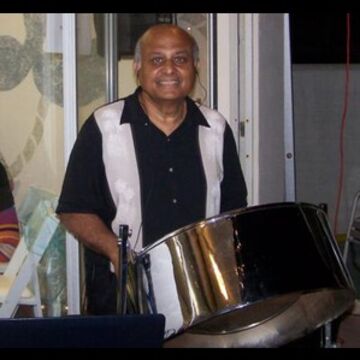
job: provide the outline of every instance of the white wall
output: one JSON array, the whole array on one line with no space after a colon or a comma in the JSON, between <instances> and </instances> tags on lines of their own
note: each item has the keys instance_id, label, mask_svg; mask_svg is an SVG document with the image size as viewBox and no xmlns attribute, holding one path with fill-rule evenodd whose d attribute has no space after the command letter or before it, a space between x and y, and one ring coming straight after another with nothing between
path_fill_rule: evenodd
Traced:
<instances>
[{"instance_id":1,"label":"white wall","mask_svg":"<svg viewBox=\"0 0 360 360\"><path fill-rule=\"evenodd\" d=\"M283 46L284 39L283 34L283 24L284 18L283 14L259 14L258 19L258 80L258 101L257 118L258 143L256 144L258 153L258 204L284 201L285 191L284 138L283 124L284 120L284 89L283 85L284 79Z\"/></svg>"},{"instance_id":2,"label":"white wall","mask_svg":"<svg viewBox=\"0 0 360 360\"><path fill-rule=\"evenodd\" d=\"M338 64L320 64L316 65L293 65L294 107L297 196L297 200L315 203L328 203L329 217L333 226L338 185L339 167L339 149L340 127L344 103L345 80L344 65ZM352 203L355 193L360 190L360 128L358 99L360 92L360 64L351 65L348 113L346 121L345 142L345 163L344 186L338 226L339 233L345 233L349 221Z\"/></svg>"}]
</instances>

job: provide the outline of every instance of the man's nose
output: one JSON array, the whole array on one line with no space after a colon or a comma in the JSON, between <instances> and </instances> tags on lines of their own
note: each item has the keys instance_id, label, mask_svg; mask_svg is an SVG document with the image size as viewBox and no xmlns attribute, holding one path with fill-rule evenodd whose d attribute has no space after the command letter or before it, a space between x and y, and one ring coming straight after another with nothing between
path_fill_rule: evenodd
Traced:
<instances>
[{"instance_id":1,"label":"man's nose","mask_svg":"<svg viewBox=\"0 0 360 360\"><path fill-rule=\"evenodd\" d=\"M175 65L172 60L173 59L169 59L165 61L164 66L163 68L166 73L172 73L174 71Z\"/></svg>"}]
</instances>

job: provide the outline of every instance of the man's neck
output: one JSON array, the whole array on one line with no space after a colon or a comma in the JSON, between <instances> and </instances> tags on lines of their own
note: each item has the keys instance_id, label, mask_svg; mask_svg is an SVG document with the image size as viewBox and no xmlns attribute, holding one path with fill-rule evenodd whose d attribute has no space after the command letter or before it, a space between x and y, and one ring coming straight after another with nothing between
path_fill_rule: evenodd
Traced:
<instances>
[{"instance_id":1,"label":"man's neck","mask_svg":"<svg viewBox=\"0 0 360 360\"><path fill-rule=\"evenodd\" d=\"M187 108L185 99L181 99L180 101L155 101L148 96L143 93L139 93L139 101L144 111L152 123L167 135L169 135L184 121L186 114Z\"/></svg>"}]
</instances>

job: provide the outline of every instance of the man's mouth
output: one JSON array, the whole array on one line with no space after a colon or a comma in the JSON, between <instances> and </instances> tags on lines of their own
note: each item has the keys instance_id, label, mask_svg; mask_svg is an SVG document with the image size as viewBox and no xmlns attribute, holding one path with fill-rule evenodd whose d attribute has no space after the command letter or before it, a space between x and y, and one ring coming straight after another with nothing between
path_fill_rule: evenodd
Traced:
<instances>
[{"instance_id":1,"label":"man's mouth","mask_svg":"<svg viewBox=\"0 0 360 360\"><path fill-rule=\"evenodd\" d=\"M157 83L161 85L177 85L181 82L179 80L175 79L172 79L168 80L158 80Z\"/></svg>"}]
</instances>

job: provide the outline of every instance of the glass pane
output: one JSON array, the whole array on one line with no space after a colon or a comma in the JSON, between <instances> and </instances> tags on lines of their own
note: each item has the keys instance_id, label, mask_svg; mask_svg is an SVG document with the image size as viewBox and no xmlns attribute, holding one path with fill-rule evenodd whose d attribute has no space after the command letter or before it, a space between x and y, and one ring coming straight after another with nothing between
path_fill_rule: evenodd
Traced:
<instances>
[{"instance_id":1,"label":"glass pane","mask_svg":"<svg viewBox=\"0 0 360 360\"><path fill-rule=\"evenodd\" d=\"M99 43L103 45L103 38L98 35L95 29L95 20L94 15L104 17L104 14L92 14L87 13L83 14L77 14L77 76L79 116L79 129L90 114L98 107L104 104L106 100L106 66L104 54L99 47Z\"/></svg>"},{"instance_id":2,"label":"glass pane","mask_svg":"<svg viewBox=\"0 0 360 360\"><path fill-rule=\"evenodd\" d=\"M80 130L85 121L94 110L106 102L106 65L103 48L104 41L103 34L96 31L95 15L99 18L103 20L104 14L92 14L86 13L84 14L77 14L76 23L77 21L77 71L78 119L78 129ZM81 313L85 313L86 300L85 285L85 268L83 246L80 246L80 295Z\"/></svg>"},{"instance_id":3,"label":"glass pane","mask_svg":"<svg viewBox=\"0 0 360 360\"><path fill-rule=\"evenodd\" d=\"M8 170L9 177L13 179L13 194L20 224L20 232L25 235L25 240L30 241L31 232L43 222L42 214L34 210L48 200L56 200L61 188L64 171L63 130L62 56L58 41L61 30L61 15L50 20L45 14L0 14L0 125L2 130L0 134L0 155ZM59 228L56 236L52 238L38 269L40 281L41 295L45 315L56 316L66 313L66 289L64 235L63 229ZM54 203L52 202L49 209L53 211Z\"/></svg>"},{"instance_id":4,"label":"glass pane","mask_svg":"<svg viewBox=\"0 0 360 360\"><path fill-rule=\"evenodd\" d=\"M209 105L208 86L208 69L209 65L208 44L208 14L204 13L178 13L176 17L177 24L188 31L193 36L197 42L199 47L200 64L199 65L199 76L197 79L194 90L192 95L193 99L205 105Z\"/></svg>"}]
</instances>

